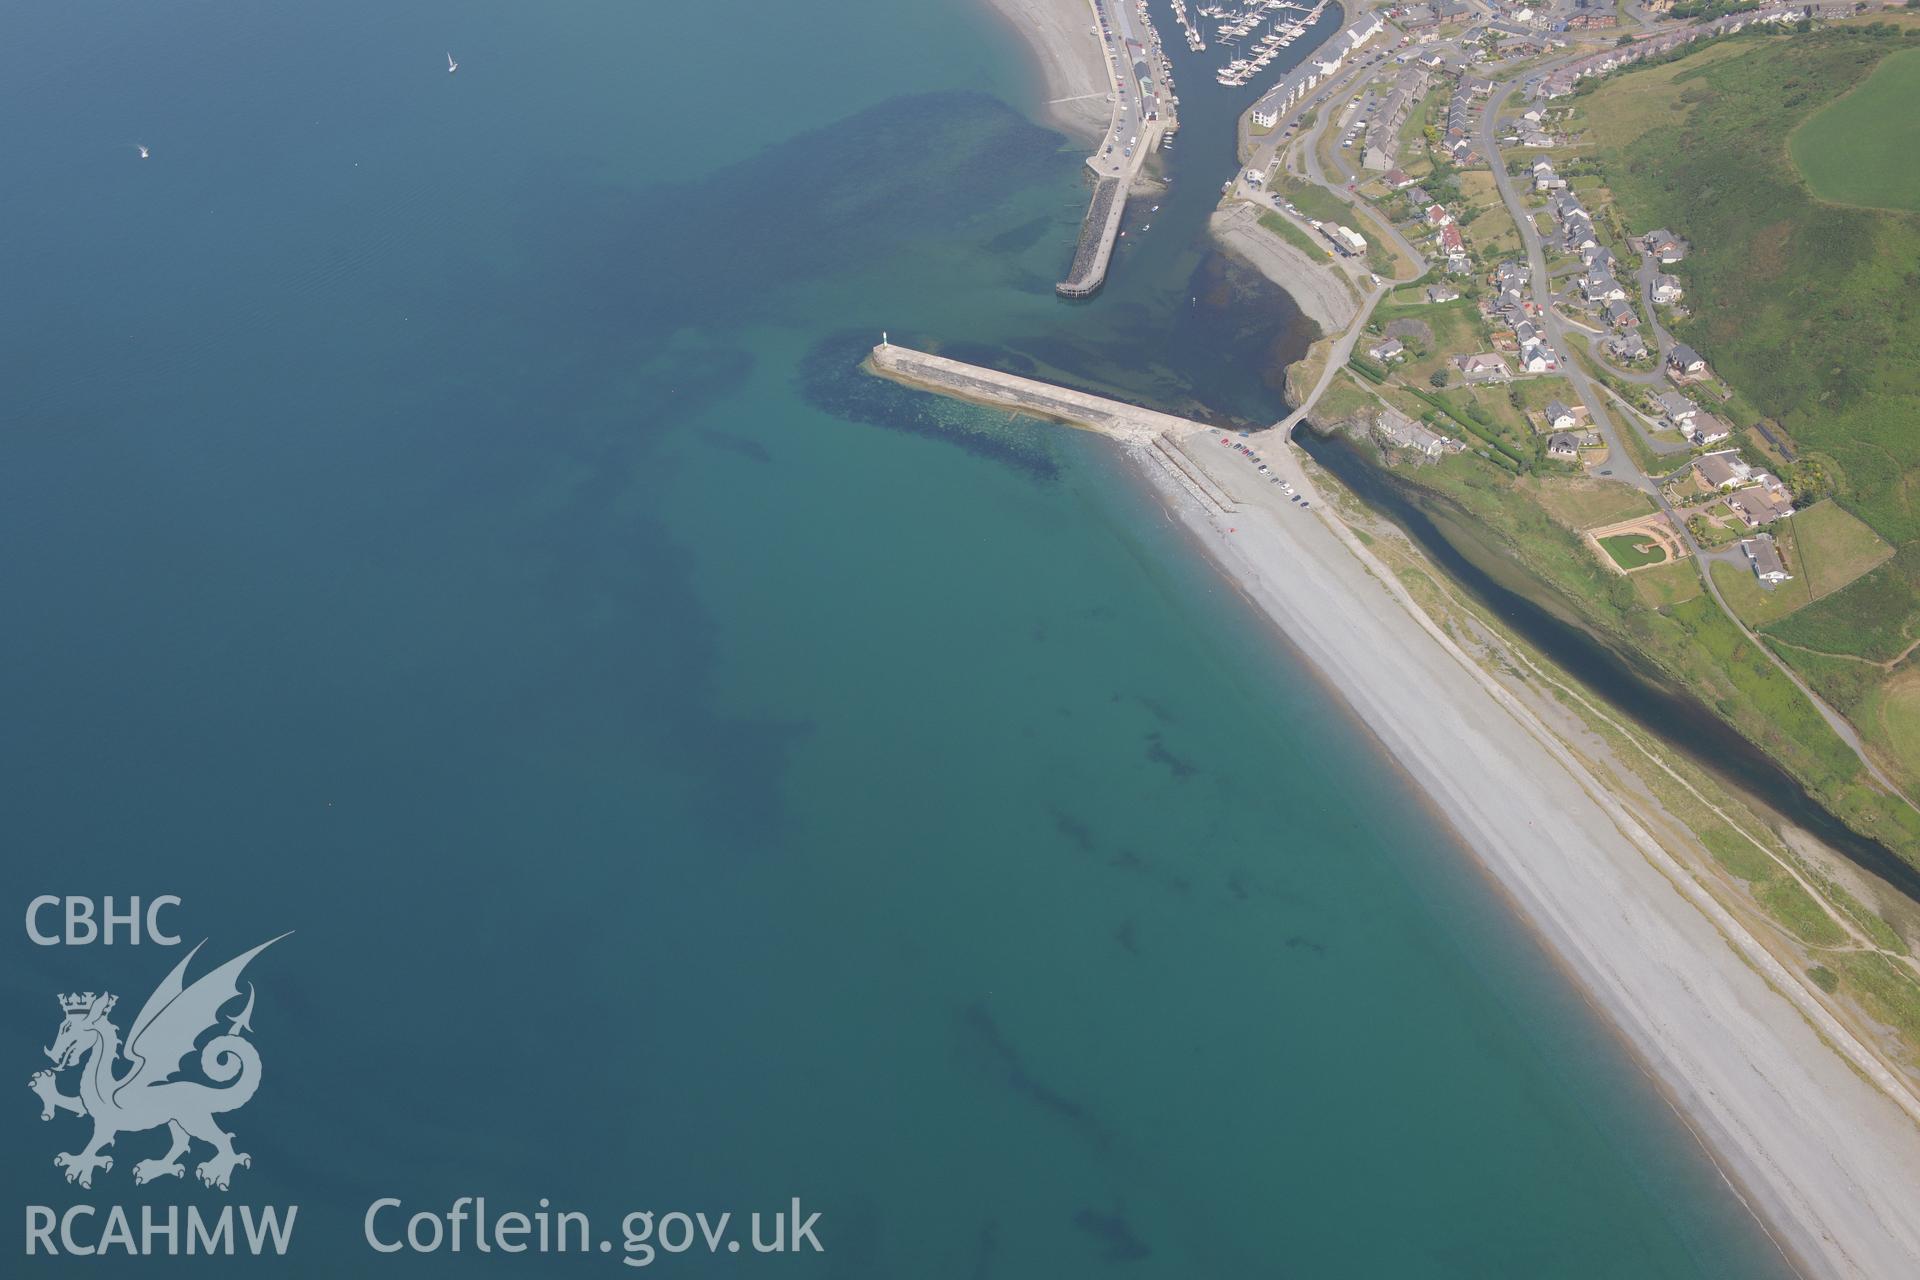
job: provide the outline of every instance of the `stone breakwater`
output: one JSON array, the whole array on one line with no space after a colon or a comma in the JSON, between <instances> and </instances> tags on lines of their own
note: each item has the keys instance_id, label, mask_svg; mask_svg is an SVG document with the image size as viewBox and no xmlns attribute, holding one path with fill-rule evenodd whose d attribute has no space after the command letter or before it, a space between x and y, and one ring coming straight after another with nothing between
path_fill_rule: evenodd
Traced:
<instances>
[{"instance_id":1,"label":"stone breakwater","mask_svg":"<svg viewBox=\"0 0 1920 1280\"><path fill-rule=\"evenodd\" d=\"M1098 181L1078 238L1075 255L1067 278L1055 285L1057 294L1071 298L1086 297L1097 291L1103 283L1116 241L1127 198L1124 182L1116 178L1103 178Z\"/></svg>"}]
</instances>

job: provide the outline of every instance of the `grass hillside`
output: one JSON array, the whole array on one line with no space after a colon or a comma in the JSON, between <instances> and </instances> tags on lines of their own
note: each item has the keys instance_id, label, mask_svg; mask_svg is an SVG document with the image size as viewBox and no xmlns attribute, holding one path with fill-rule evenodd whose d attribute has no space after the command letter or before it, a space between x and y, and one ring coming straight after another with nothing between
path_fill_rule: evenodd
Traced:
<instances>
[{"instance_id":1,"label":"grass hillside","mask_svg":"<svg viewBox=\"0 0 1920 1280\"><path fill-rule=\"evenodd\" d=\"M1613 77L1588 98L1585 111L1618 208L1634 231L1667 225L1689 240L1692 252L1683 267L1694 315L1676 326L1676 336L1696 346L1760 413L1781 423L1802 449L1832 460L1831 475L1845 504L1896 546L1920 536L1920 214L1837 205L1818 198L1793 160L1785 141L1796 127L1863 82L1887 56L1915 47L1911 28L1883 27L1881 35L1836 28L1808 35L1744 38L1693 68L1667 68L1675 109L1648 126L1641 74ZM1851 155L1903 155L1912 169L1913 117L1902 114L1856 118Z\"/></svg>"}]
</instances>

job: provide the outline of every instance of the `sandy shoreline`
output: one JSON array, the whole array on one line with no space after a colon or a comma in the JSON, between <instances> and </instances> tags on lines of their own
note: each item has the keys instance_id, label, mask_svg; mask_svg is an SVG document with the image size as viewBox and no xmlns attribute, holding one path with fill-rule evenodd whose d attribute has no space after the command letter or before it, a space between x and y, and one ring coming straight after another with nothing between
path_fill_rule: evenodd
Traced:
<instances>
[{"instance_id":1,"label":"sandy shoreline","mask_svg":"<svg viewBox=\"0 0 1920 1280\"><path fill-rule=\"evenodd\" d=\"M1110 77L1097 37L1091 31L1096 20L1089 0L986 0L986 4L1013 27L1029 50L1041 74L1045 89L1047 120L1073 137L1093 144L1104 138L1111 122Z\"/></svg>"},{"instance_id":2,"label":"sandy shoreline","mask_svg":"<svg viewBox=\"0 0 1920 1280\"><path fill-rule=\"evenodd\" d=\"M1300 310L1319 325L1323 336L1337 335L1347 329L1358 309L1358 300L1337 271L1257 225L1260 209L1243 201L1216 211L1209 219L1209 230L1216 241L1231 255L1252 266L1291 297Z\"/></svg>"},{"instance_id":3,"label":"sandy shoreline","mask_svg":"<svg viewBox=\"0 0 1920 1280\"><path fill-rule=\"evenodd\" d=\"M1920 1276L1920 1103L1656 843L1637 820L1539 720L1416 611L1393 577L1319 502L1301 511L1204 432L1190 438L1184 453L1239 502L1229 518L1203 508L1144 449L1131 452L1207 553L1308 659L1445 815L1468 850L1488 869L1640 1055L1785 1249L1811 1275L1857 1277ZM1264 459L1306 493L1313 489L1289 449L1263 449ZM1879 1076L1907 1107L1867 1081Z\"/></svg>"}]
</instances>

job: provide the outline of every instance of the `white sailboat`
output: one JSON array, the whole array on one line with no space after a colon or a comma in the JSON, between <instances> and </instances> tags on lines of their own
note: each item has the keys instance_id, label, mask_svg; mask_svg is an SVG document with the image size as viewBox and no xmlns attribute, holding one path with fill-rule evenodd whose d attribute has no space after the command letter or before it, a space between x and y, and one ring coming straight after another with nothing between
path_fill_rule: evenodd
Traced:
<instances>
[{"instance_id":1,"label":"white sailboat","mask_svg":"<svg viewBox=\"0 0 1920 1280\"><path fill-rule=\"evenodd\" d=\"M447 69L449 74L457 72L459 64L452 56L449 51L447 54Z\"/></svg>"},{"instance_id":2,"label":"white sailboat","mask_svg":"<svg viewBox=\"0 0 1920 1280\"><path fill-rule=\"evenodd\" d=\"M150 150L148 146L144 144L136 144L136 146L139 158L144 159L150 158Z\"/></svg>"}]
</instances>

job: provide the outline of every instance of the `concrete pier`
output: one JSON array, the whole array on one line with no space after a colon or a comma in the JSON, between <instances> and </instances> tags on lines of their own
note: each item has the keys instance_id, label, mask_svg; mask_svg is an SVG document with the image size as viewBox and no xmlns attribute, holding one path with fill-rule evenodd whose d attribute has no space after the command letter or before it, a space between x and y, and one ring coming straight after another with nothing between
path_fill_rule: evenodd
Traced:
<instances>
[{"instance_id":1,"label":"concrete pier","mask_svg":"<svg viewBox=\"0 0 1920 1280\"><path fill-rule=\"evenodd\" d=\"M1191 420L883 342L873 349L868 363L871 371L899 382L978 403L1021 412L1098 433L1133 445L1150 445L1165 432L1176 437L1211 428Z\"/></svg>"}]
</instances>

